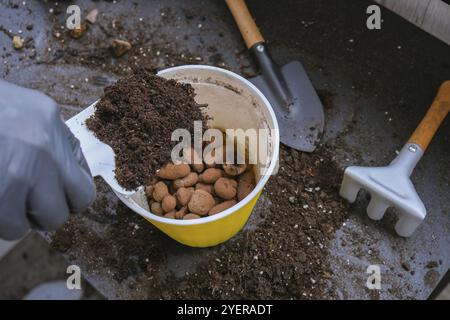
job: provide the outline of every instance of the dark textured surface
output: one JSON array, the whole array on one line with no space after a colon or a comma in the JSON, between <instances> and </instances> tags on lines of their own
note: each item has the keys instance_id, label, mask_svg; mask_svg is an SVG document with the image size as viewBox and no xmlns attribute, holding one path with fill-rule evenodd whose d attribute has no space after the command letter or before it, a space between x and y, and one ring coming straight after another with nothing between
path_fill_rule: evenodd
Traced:
<instances>
[{"instance_id":1,"label":"dark textured surface","mask_svg":"<svg viewBox=\"0 0 450 320\"><path fill-rule=\"evenodd\" d=\"M318 1L314 0L286 1L249 1L249 6L269 43L273 57L282 64L296 58L302 60L314 84L328 100L324 141L334 149L336 161L343 167L350 164L385 165L392 159L418 123L433 98L440 83L450 77L450 48L397 16L384 10L382 30L370 31L365 28L365 10L370 2L361 0ZM137 64L149 64L161 68L174 64L203 63L221 65L249 77L253 71L241 39L224 3L220 1L168 1L100 2L78 1L84 13L97 6L101 13L96 24L81 39L71 40L60 27L65 19L64 14L49 14L52 5L30 0L24 8L21 1L1 1L0 14L0 74L7 80L44 91L59 102L67 119L100 97L103 87L127 71L127 67ZM364 213L365 199L352 207L350 218L335 235L328 259L335 276L326 281L332 296L344 298L426 298L450 265L450 204L448 199L450 173L449 122L447 118L413 175L413 181L428 210L428 217L410 239L399 239L393 232L392 216L378 223L371 222ZM65 253L69 260L80 265L86 276L103 294L112 298L140 297L131 284L124 285L111 276L108 268L99 267L84 260L84 243L80 243L75 251ZM195 271L197 265L204 257L203 252L177 246L162 236L159 245L177 247L166 258L167 270L180 274ZM133 50L120 59L113 58L108 48L110 40L116 37L128 39L134 44ZM372 264L380 265L382 272L382 289L374 292L366 288L366 268ZM108 228L106 217L90 214L79 219L96 233ZM10 35L19 31L32 38L27 48L19 52L12 49ZM253 228L270 203L265 196L258 205L248 227ZM106 188L100 191L101 198L114 203L115 199ZM26 30L31 22L34 29Z\"/></svg>"}]
</instances>

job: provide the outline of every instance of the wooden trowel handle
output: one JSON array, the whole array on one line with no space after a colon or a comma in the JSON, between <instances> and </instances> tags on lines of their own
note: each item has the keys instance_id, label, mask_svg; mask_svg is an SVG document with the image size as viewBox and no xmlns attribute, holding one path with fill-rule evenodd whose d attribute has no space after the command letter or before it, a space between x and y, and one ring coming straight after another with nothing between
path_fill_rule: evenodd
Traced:
<instances>
[{"instance_id":1,"label":"wooden trowel handle","mask_svg":"<svg viewBox=\"0 0 450 320\"><path fill-rule=\"evenodd\" d=\"M410 143L414 143L418 145L425 151L437 130L442 122L450 111L450 81L446 81L441 85L437 94L431 106L423 119L408 141Z\"/></svg>"},{"instance_id":2,"label":"wooden trowel handle","mask_svg":"<svg viewBox=\"0 0 450 320\"><path fill-rule=\"evenodd\" d=\"M244 0L225 0L234 18L243 37L247 47L249 50L254 44L264 42L264 39L260 32L249 11Z\"/></svg>"}]
</instances>

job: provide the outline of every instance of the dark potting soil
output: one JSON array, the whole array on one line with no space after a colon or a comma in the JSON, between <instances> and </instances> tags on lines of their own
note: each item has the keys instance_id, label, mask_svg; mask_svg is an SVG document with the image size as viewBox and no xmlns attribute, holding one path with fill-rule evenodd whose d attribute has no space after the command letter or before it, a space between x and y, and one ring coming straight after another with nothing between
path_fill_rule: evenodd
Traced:
<instances>
[{"instance_id":1,"label":"dark potting soil","mask_svg":"<svg viewBox=\"0 0 450 320\"><path fill-rule=\"evenodd\" d=\"M206 116L202 111L203 106L196 103L194 99L195 93L191 85L165 79L154 74L154 71L146 68L135 69L132 74L119 79L115 84L105 88L103 96L96 106L95 114L86 121L87 125L100 140L111 146L115 153L116 167L115 175L119 183L126 189L134 189L139 186L148 184L152 178L156 170L169 161L172 148L177 142L171 142L171 134L175 129L182 128L194 133L194 121L198 120L203 122L203 128L206 128Z\"/></svg>"},{"instance_id":2,"label":"dark potting soil","mask_svg":"<svg viewBox=\"0 0 450 320\"><path fill-rule=\"evenodd\" d=\"M133 213L114 197L101 196L84 216L87 220L75 217L55 234L52 247L60 251L83 257L82 269L89 273L108 273L118 284L120 288L128 288L126 298L179 299L313 299L330 298L334 296L333 280L337 275L333 274L327 258L329 254L331 240L346 218L348 210L347 204L337 195L342 172L335 164L329 151L323 147L312 154L302 153L282 146L280 152L280 167L278 173L271 177L261 198L263 208L254 211L250 228L242 231L234 238L216 247L203 249L191 248L176 243L138 215ZM104 232L92 230L90 220L94 220L97 225L108 225ZM99 190L108 189L103 183L98 183ZM85 243L81 248L78 243Z\"/></svg>"}]
</instances>

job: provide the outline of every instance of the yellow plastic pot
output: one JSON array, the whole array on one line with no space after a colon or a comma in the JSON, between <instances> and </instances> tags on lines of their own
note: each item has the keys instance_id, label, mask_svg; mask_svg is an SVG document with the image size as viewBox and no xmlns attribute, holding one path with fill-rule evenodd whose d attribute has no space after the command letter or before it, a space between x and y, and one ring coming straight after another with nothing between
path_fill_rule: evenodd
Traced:
<instances>
[{"instance_id":1,"label":"yellow plastic pot","mask_svg":"<svg viewBox=\"0 0 450 320\"><path fill-rule=\"evenodd\" d=\"M227 70L209 66L187 65L167 69L159 72L159 76L189 83L195 88L197 103L208 104L207 112L212 118L209 125L216 128L227 129L231 128L236 129L273 129L267 140L270 162L263 167L256 165L256 172L260 172L256 187L248 196L234 206L218 214L205 218L190 220L178 220L165 218L152 214L149 210L146 198L142 190L130 197L115 193L119 198L131 209L143 217L173 239L183 244L194 247L206 247L213 246L228 240L241 230L247 221L264 187L277 164L279 151L279 139L277 119L268 101L258 89L247 80L236 74Z\"/></svg>"}]
</instances>

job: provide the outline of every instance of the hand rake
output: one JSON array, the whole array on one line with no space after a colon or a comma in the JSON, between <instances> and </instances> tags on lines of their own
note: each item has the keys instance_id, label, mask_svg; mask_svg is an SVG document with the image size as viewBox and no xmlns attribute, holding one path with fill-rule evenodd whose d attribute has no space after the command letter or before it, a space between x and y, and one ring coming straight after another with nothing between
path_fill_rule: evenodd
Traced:
<instances>
[{"instance_id":1,"label":"hand rake","mask_svg":"<svg viewBox=\"0 0 450 320\"><path fill-rule=\"evenodd\" d=\"M415 189L410 179L410 175L421 158L438 128L450 110L450 81L446 81L441 86L431 106L423 119L413 134L397 156L387 167L366 167L352 166L345 169L340 195L349 201L354 202L360 189L364 189L371 194L371 199L367 209L368 216L374 220L380 220L388 207L396 207L399 211L399 219L395 226L395 230L400 236L407 237L412 234L426 216L426 209Z\"/></svg>"}]
</instances>

